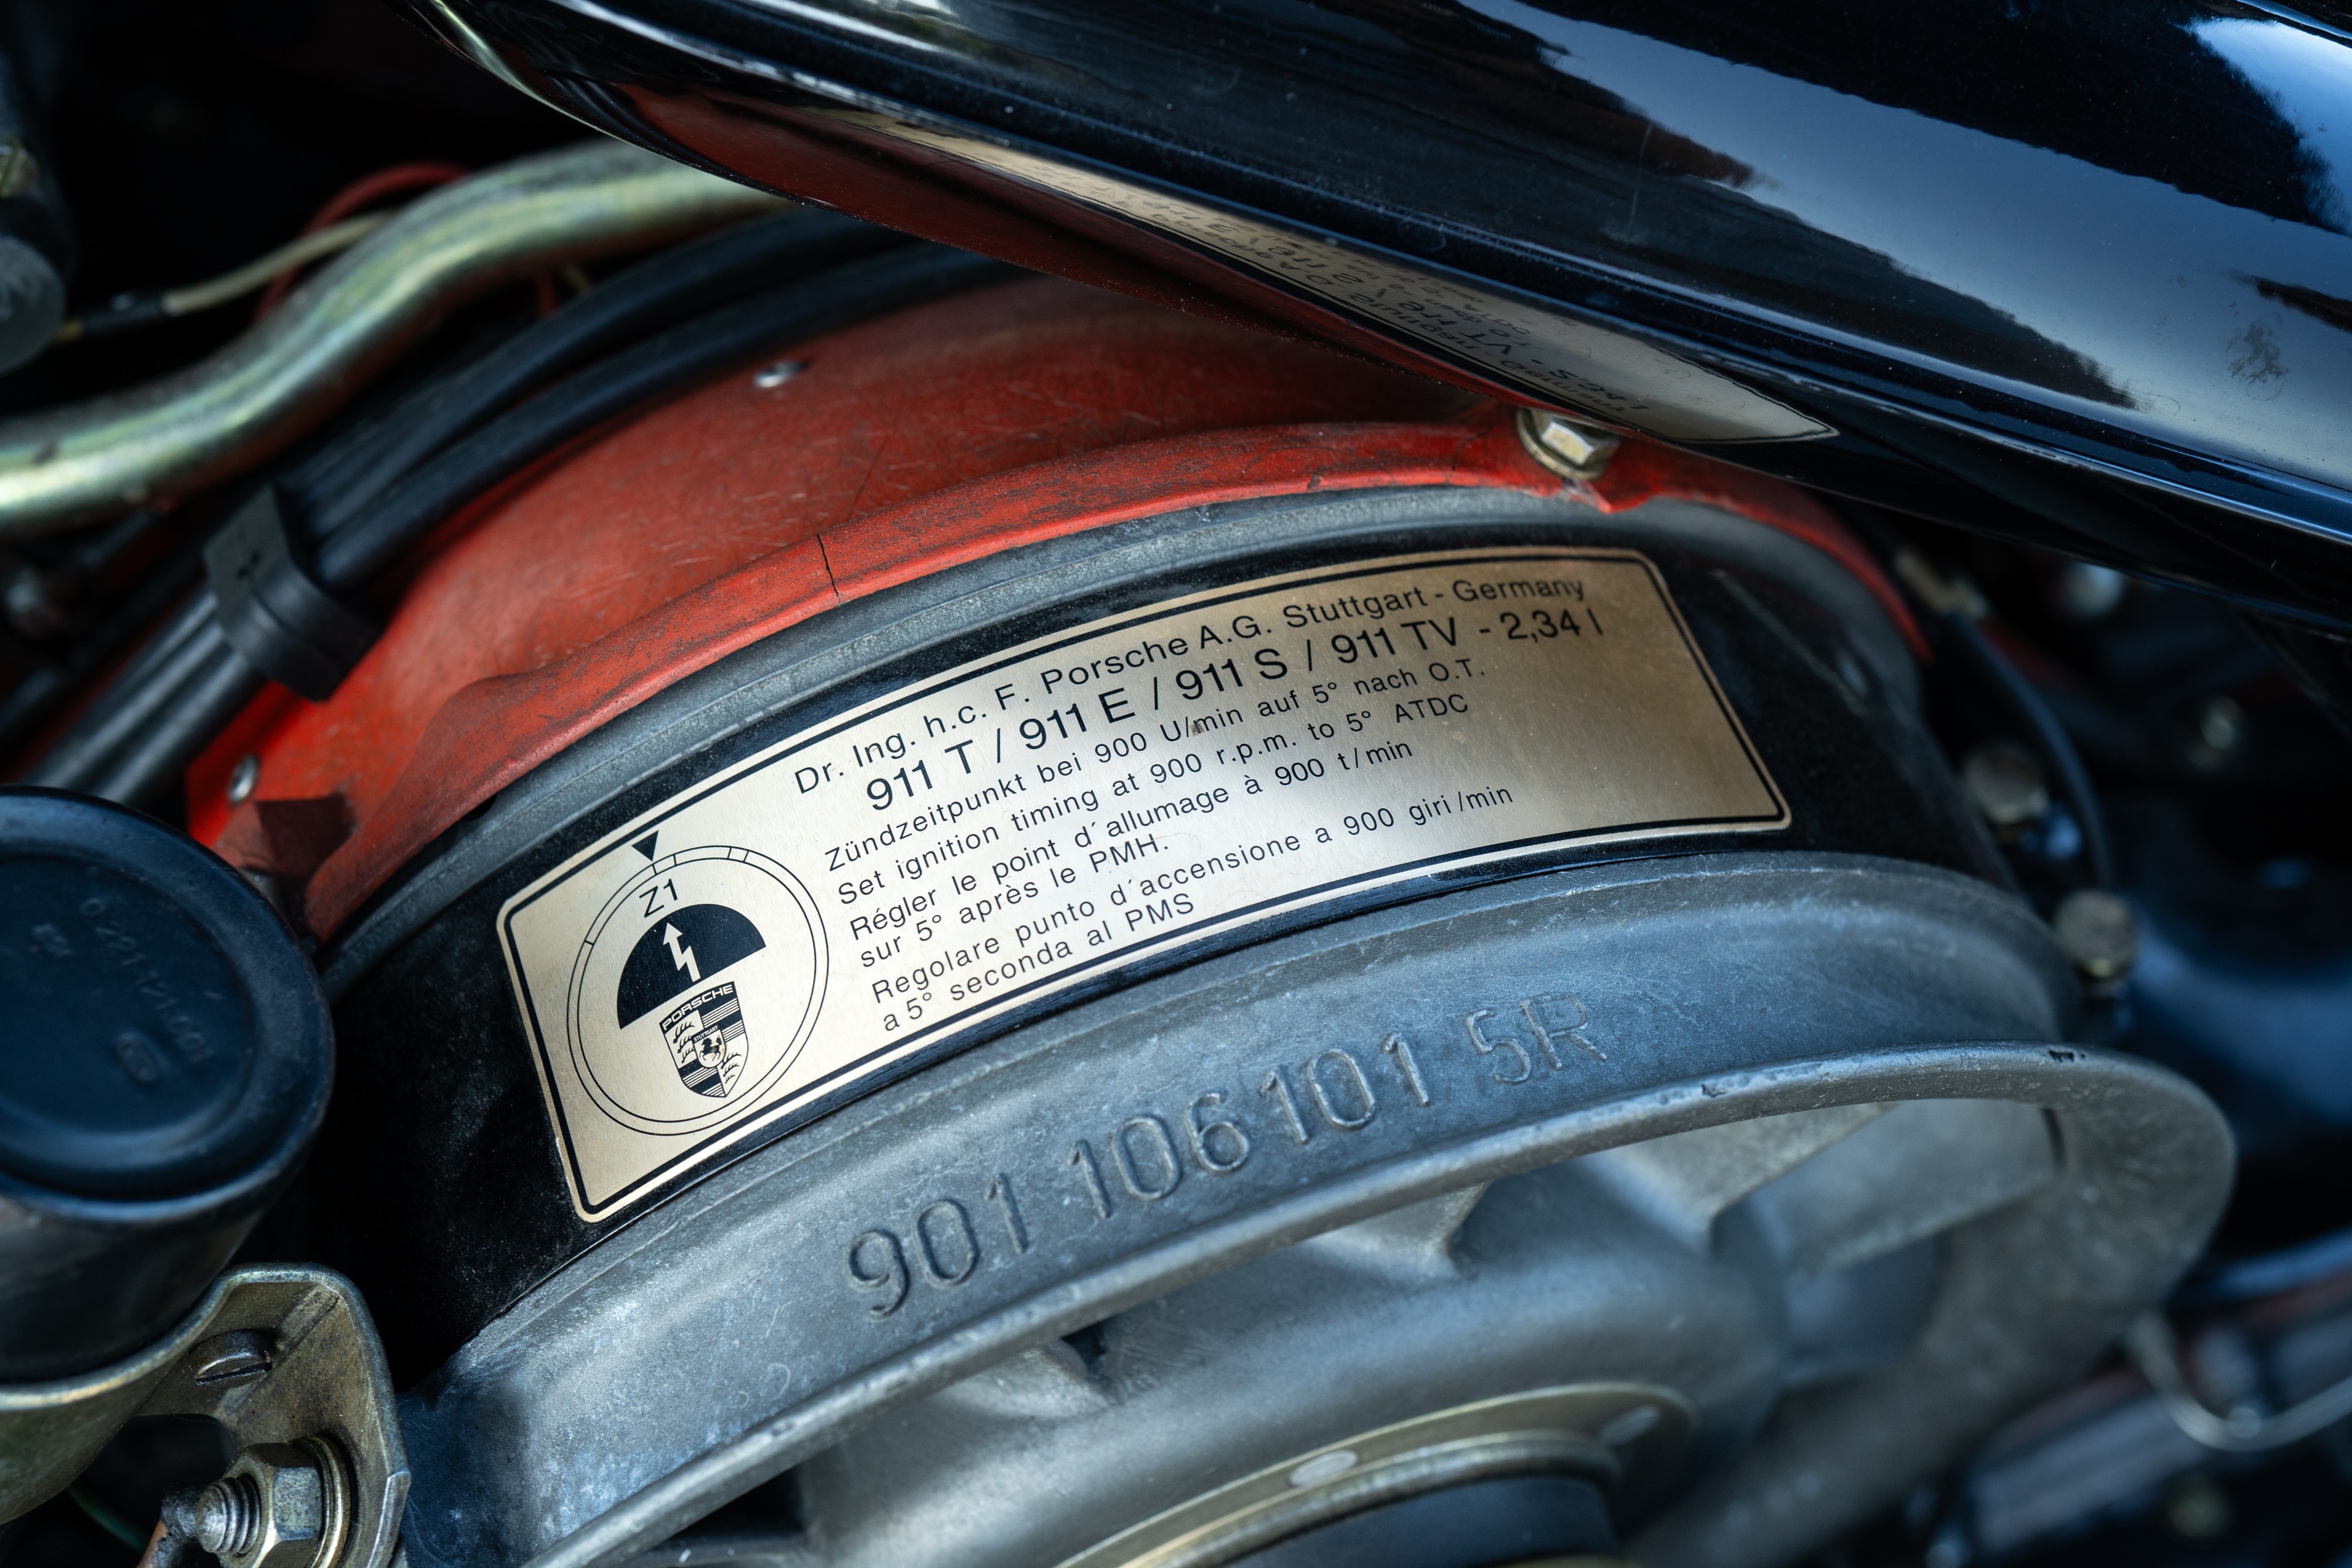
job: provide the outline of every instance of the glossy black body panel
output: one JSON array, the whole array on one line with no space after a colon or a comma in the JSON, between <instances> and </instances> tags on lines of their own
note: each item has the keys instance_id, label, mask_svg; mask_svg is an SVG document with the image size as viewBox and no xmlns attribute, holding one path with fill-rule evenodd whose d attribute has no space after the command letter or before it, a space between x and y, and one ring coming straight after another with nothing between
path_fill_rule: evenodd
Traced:
<instances>
[{"instance_id":1,"label":"glossy black body panel","mask_svg":"<svg viewBox=\"0 0 2352 1568\"><path fill-rule=\"evenodd\" d=\"M1614 0L1203 0L1151 5L1081 1L420 0L420 16L488 64L585 120L667 152L890 224L1088 281L1318 335L1519 400L1580 409L1806 483L2200 586L2311 622L2352 625L2352 36L2328 23L2235 0L1973 1L1928 12L1851 0L1786 0L1766 6Z\"/></svg>"}]
</instances>

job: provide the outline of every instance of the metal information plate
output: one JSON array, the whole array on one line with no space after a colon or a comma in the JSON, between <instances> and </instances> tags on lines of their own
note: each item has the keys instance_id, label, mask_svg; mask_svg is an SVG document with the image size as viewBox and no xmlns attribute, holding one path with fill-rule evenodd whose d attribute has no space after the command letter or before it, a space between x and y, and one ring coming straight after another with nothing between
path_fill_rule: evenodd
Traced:
<instances>
[{"instance_id":1,"label":"metal information plate","mask_svg":"<svg viewBox=\"0 0 2352 1568\"><path fill-rule=\"evenodd\" d=\"M923 681L791 737L671 799L542 878L503 906L499 927L577 1211L593 1222L687 1168L975 1023L1171 947L1433 872L1615 839L1784 828L1789 812L1647 559L1627 550L1524 549L1386 557L1177 598L1042 638Z\"/></svg>"}]
</instances>

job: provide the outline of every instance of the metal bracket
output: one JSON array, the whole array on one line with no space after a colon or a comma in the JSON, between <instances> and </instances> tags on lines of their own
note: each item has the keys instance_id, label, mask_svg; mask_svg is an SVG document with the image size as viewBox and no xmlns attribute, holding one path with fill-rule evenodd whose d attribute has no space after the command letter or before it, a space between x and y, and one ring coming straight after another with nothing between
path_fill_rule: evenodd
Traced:
<instances>
[{"instance_id":1,"label":"metal bracket","mask_svg":"<svg viewBox=\"0 0 2352 1568\"><path fill-rule=\"evenodd\" d=\"M262 1266L226 1272L172 1333L132 1357L81 1377L0 1388L0 1519L18 1515L66 1487L126 1421L142 1414L209 1416L226 1427L239 1448L324 1437L334 1440L352 1469L352 1516L337 1562L316 1568L385 1568L394 1550L411 1478L387 1364L375 1330L356 1288L339 1273L313 1268Z\"/></svg>"}]
</instances>

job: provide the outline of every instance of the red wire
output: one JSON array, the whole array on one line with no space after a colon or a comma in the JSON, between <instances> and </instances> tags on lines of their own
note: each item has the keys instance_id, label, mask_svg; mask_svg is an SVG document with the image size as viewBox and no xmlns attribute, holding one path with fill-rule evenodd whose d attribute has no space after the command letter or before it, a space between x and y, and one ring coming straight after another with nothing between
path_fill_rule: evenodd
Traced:
<instances>
[{"instance_id":1,"label":"red wire","mask_svg":"<svg viewBox=\"0 0 2352 1568\"><path fill-rule=\"evenodd\" d=\"M470 174L470 169L454 163L422 162L394 165L360 179L340 191L310 218L300 232L306 235L331 225L393 193L439 186ZM291 288L299 269L291 269L274 279L257 305L254 319L257 322L270 313Z\"/></svg>"}]
</instances>

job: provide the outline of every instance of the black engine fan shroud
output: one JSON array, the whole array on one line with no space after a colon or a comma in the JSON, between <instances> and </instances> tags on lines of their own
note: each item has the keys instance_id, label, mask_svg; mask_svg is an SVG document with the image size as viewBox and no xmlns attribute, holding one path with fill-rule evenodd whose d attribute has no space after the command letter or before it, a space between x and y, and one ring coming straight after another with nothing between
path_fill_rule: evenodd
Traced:
<instances>
[{"instance_id":1,"label":"black engine fan shroud","mask_svg":"<svg viewBox=\"0 0 2352 1568\"><path fill-rule=\"evenodd\" d=\"M1240 503L1100 530L957 569L824 615L703 672L541 770L456 833L327 956L348 1085L310 1179L336 1222L306 1241L365 1283L402 1380L420 1376L527 1288L617 1228L583 1223L568 1205L503 959L488 936L501 901L620 822L797 728L973 656L1143 603L1304 566L1468 545L1562 544L1635 548L1653 560L1790 809L1791 826L1769 838L1775 848L1889 855L2005 883L2000 857L1961 801L1919 716L1915 669L1887 618L1859 583L1822 554L1764 526L1708 507L1661 502L1608 519L1575 505L1455 492L1402 491L1305 504ZM1563 865L1640 858L1656 850L1636 841L1436 876L1324 905L1292 925ZM1675 839L1666 852L1696 853L1738 839ZM1127 971L1095 990L1144 977Z\"/></svg>"}]
</instances>

